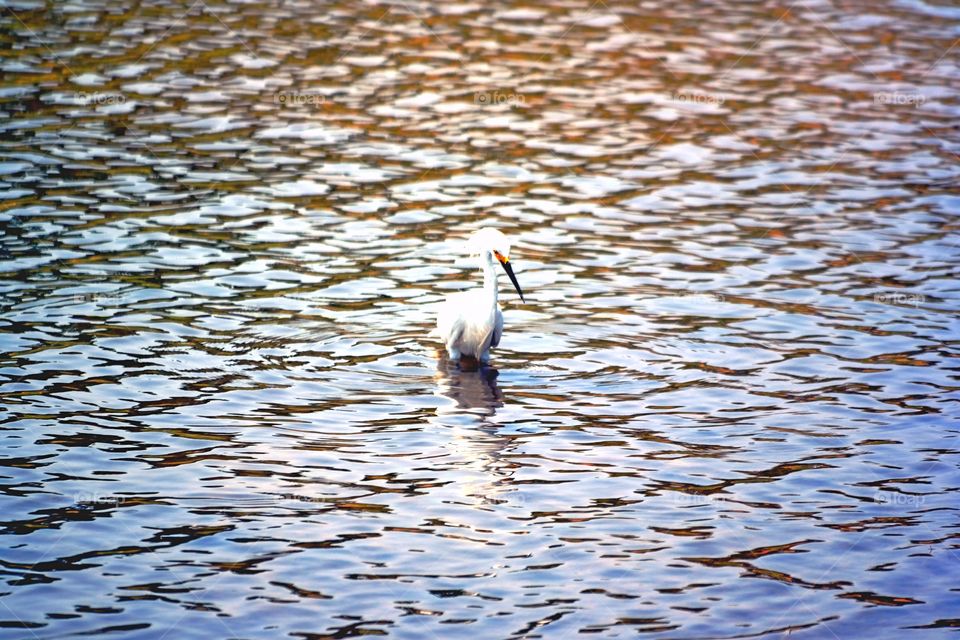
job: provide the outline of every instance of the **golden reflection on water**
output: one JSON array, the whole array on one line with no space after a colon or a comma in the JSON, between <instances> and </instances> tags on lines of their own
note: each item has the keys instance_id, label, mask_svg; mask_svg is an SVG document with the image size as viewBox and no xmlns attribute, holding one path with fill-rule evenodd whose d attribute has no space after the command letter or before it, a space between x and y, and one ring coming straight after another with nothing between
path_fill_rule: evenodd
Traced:
<instances>
[{"instance_id":1,"label":"golden reflection on water","mask_svg":"<svg viewBox=\"0 0 960 640\"><path fill-rule=\"evenodd\" d=\"M4 430L1 635L18 638L88 636L267 637L619 636L637 631L663 638L896 635L956 628L956 487L957 135L956 9L930 2L487 4L257 2L15 2L0 9L0 424ZM454 262L462 239L483 223L508 232L527 303L505 296L506 332L490 368L460 369L433 354L431 305L477 278Z\"/></svg>"}]
</instances>

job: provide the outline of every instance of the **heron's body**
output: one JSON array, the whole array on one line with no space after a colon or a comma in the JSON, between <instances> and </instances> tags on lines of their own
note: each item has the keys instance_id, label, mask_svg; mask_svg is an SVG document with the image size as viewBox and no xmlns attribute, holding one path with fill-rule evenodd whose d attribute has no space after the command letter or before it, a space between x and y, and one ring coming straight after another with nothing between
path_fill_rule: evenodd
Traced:
<instances>
[{"instance_id":1,"label":"heron's body","mask_svg":"<svg viewBox=\"0 0 960 640\"><path fill-rule=\"evenodd\" d=\"M498 260L507 272L520 294L520 289L513 274L509 261L509 245L501 232L487 228L476 233L471 239L471 248L476 252L485 281L482 287L450 295L441 306L437 318L437 327L433 335L443 340L450 360L458 360L463 356L474 358L481 362L489 362L490 348L499 345L503 332L503 315L498 302L498 285L495 265Z\"/></svg>"}]
</instances>

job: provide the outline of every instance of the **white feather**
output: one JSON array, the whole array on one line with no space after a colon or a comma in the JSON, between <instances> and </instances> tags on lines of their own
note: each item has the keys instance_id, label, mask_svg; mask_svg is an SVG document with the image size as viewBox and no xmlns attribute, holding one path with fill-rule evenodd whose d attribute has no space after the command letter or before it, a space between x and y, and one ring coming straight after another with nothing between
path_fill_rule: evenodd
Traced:
<instances>
[{"instance_id":1,"label":"white feather","mask_svg":"<svg viewBox=\"0 0 960 640\"><path fill-rule=\"evenodd\" d=\"M509 257L510 246L505 236L494 228L483 228L473 234L467 244L474 259L473 265L479 266L484 275L484 286L449 295L440 306L437 317L437 326L430 335L442 340L451 359L458 360L462 356L469 356L484 362L489 361L489 350L500 343L504 324L502 311L498 303L498 293L496 265L498 261L494 254L498 253L505 258Z\"/></svg>"}]
</instances>

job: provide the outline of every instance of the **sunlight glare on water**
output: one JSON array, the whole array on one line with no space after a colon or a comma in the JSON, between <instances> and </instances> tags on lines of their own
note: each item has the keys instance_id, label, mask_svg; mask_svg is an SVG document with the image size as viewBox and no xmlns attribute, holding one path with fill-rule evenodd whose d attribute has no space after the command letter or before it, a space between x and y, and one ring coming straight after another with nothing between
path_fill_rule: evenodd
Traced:
<instances>
[{"instance_id":1,"label":"sunlight glare on water","mask_svg":"<svg viewBox=\"0 0 960 640\"><path fill-rule=\"evenodd\" d=\"M958 115L960 10L931 0L491 3L117 0L50 2L11 0L0 11L0 389L3 436L0 637L45 639L78 636L140 638L550 637L753 638L939 637L960 627L958 420ZM485 223L507 232L525 304L501 277L506 330L490 366L473 371L438 358L431 311L444 295L478 282L479 273L456 265L464 238Z\"/></svg>"}]
</instances>

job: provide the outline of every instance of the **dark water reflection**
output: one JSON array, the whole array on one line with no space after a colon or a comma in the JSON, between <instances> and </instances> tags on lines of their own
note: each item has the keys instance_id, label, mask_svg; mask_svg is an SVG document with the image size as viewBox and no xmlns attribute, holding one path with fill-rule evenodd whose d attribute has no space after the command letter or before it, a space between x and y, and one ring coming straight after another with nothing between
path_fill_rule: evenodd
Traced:
<instances>
[{"instance_id":1,"label":"dark water reflection","mask_svg":"<svg viewBox=\"0 0 960 640\"><path fill-rule=\"evenodd\" d=\"M958 113L960 11L931 1L561 3L61 2L15 0L0 11L0 335L2 570L0 637L45 639L83 635L139 638L516 637L858 637L943 636L960 628L958 474ZM431 305L476 276L453 265L459 239L490 219L510 234L527 303L505 295L507 330L491 366L469 372L438 358L427 338Z\"/></svg>"}]
</instances>

